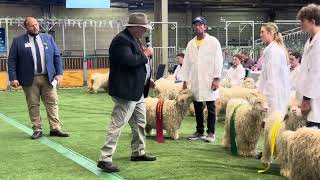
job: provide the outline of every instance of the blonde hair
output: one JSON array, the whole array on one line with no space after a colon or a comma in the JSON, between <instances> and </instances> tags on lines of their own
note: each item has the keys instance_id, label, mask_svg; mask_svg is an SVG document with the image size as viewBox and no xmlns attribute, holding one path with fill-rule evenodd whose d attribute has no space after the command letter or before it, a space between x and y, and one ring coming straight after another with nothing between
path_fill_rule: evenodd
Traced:
<instances>
[{"instance_id":1,"label":"blonde hair","mask_svg":"<svg viewBox=\"0 0 320 180\"><path fill-rule=\"evenodd\" d=\"M262 25L262 28L263 26L266 30L266 31L270 32L274 34L274 41L281 47L285 50L287 59L287 62L289 62L289 56L285 46L282 34L279 32L279 28L278 27L275 23L271 22L269 22Z\"/></svg>"},{"instance_id":2,"label":"blonde hair","mask_svg":"<svg viewBox=\"0 0 320 180\"><path fill-rule=\"evenodd\" d=\"M273 33L274 35L274 41L276 41L278 45L284 48L285 48L285 46L282 35L279 31L279 30L278 26L274 23L273 22L269 22L267 23L262 25L262 27L263 27L269 32Z\"/></svg>"}]
</instances>

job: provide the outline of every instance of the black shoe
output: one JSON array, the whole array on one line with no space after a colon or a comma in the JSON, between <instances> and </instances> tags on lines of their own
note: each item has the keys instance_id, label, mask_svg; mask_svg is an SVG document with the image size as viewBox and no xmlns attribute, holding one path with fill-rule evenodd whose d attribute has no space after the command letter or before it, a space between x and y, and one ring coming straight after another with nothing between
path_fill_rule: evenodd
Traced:
<instances>
[{"instance_id":1,"label":"black shoe","mask_svg":"<svg viewBox=\"0 0 320 180\"><path fill-rule=\"evenodd\" d=\"M155 161L156 159L156 157L154 156L148 155L144 154L146 155L138 156L131 156L131 161Z\"/></svg>"},{"instance_id":2,"label":"black shoe","mask_svg":"<svg viewBox=\"0 0 320 180\"><path fill-rule=\"evenodd\" d=\"M204 139L205 138L204 134L203 134L196 132L194 134L189 137L188 136L188 140L193 140Z\"/></svg>"},{"instance_id":3,"label":"black shoe","mask_svg":"<svg viewBox=\"0 0 320 180\"><path fill-rule=\"evenodd\" d=\"M37 139L41 137L42 135L42 131L34 131L31 137L31 139Z\"/></svg>"},{"instance_id":4,"label":"black shoe","mask_svg":"<svg viewBox=\"0 0 320 180\"><path fill-rule=\"evenodd\" d=\"M110 173L115 172L119 172L119 171L118 167L110 162L98 161L97 167L98 167L104 171Z\"/></svg>"},{"instance_id":5,"label":"black shoe","mask_svg":"<svg viewBox=\"0 0 320 180\"><path fill-rule=\"evenodd\" d=\"M51 130L50 132L50 136L65 137L69 137L69 134L62 132L64 131L58 130Z\"/></svg>"}]
</instances>

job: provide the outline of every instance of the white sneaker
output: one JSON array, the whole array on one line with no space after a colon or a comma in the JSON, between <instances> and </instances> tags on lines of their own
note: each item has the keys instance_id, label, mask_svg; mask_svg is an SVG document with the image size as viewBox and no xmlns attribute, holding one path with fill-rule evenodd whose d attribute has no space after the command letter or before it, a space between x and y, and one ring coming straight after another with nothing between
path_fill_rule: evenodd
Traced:
<instances>
[{"instance_id":1,"label":"white sneaker","mask_svg":"<svg viewBox=\"0 0 320 180\"><path fill-rule=\"evenodd\" d=\"M216 139L214 134L210 133L204 138L205 143L206 142L211 143L215 141L215 139Z\"/></svg>"}]
</instances>

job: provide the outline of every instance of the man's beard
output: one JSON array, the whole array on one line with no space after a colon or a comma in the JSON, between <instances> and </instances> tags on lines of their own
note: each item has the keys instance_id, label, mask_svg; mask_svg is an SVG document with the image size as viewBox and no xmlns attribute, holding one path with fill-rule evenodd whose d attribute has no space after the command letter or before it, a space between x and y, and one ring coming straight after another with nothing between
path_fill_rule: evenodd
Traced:
<instances>
[{"instance_id":1,"label":"man's beard","mask_svg":"<svg viewBox=\"0 0 320 180\"><path fill-rule=\"evenodd\" d=\"M39 33L28 32L29 35L34 37L38 35L40 33L38 32Z\"/></svg>"},{"instance_id":2,"label":"man's beard","mask_svg":"<svg viewBox=\"0 0 320 180\"><path fill-rule=\"evenodd\" d=\"M195 33L198 37L198 35L202 35L204 33L202 32L195 31Z\"/></svg>"}]
</instances>

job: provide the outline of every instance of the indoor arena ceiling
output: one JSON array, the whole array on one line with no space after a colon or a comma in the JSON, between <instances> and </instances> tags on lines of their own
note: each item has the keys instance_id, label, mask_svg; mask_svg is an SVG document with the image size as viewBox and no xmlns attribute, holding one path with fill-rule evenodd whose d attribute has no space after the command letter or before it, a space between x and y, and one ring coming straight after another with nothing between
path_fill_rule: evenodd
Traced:
<instances>
[{"instance_id":1,"label":"indoor arena ceiling","mask_svg":"<svg viewBox=\"0 0 320 180\"><path fill-rule=\"evenodd\" d=\"M223 7L227 6L228 7L236 7L255 8L259 8L282 7L301 7L302 5L314 2L314 0L168 0L169 8L184 8L192 6L193 7L208 8ZM111 7L122 7L124 8L129 7L129 9L149 9L153 8L153 4L154 0L111 0ZM19 4L23 4L28 5L26 4L43 5L65 5L65 0L0 0L0 4L12 4L14 3Z\"/></svg>"},{"instance_id":2,"label":"indoor arena ceiling","mask_svg":"<svg viewBox=\"0 0 320 180\"><path fill-rule=\"evenodd\" d=\"M211 8L220 7L222 8L226 6L229 7L234 7L255 8L260 8L281 7L300 7L303 5L314 2L314 0L259 0L168 0L169 6L171 8L192 7ZM119 2L124 2L128 3L130 9L131 8L144 8L149 9L147 8L153 7L153 1L155 0L142 0L138 1L134 0L113 0Z\"/></svg>"}]
</instances>

